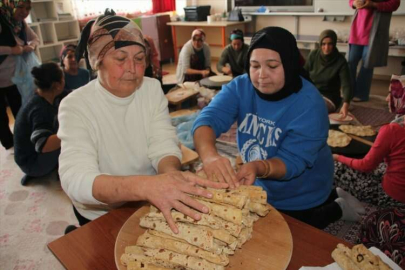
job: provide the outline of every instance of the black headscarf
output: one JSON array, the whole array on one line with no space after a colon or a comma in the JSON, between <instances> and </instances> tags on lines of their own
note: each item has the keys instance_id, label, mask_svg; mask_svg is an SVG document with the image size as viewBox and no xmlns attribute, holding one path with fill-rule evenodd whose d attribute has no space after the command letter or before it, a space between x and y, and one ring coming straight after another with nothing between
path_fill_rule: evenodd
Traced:
<instances>
[{"instance_id":1,"label":"black headscarf","mask_svg":"<svg viewBox=\"0 0 405 270\"><path fill-rule=\"evenodd\" d=\"M327 29L323 31L320 35L319 39L319 43L320 47L322 47L322 41L326 38L331 38L333 45L333 49L331 53L327 55L323 54L322 49L322 48L318 48L321 63L324 67L329 66L335 63L340 56L340 54L336 46L337 44L337 37L336 33L332 30Z\"/></svg>"},{"instance_id":2,"label":"black headscarf","mask_svg":"<svg viewBox=\"0 0 405 270\"><path fill-rule=\"evenodd\" d=\"M274 94L264 94L254 87L255 91L261 98L266 100L275 101L283 99L294 93L297 93L302 87L302 82L300 76L302 73L302 68L299 63L299 52L295 37L288 31L279 27L266 27L255 33L249 47L247 60L245 64L245 68L248 72L249 77L250 79L250 60L251 54L254 49L263 48L275 51L279 53L284 70L285 80L284 87Z\"/></svg>"}]
</instances>

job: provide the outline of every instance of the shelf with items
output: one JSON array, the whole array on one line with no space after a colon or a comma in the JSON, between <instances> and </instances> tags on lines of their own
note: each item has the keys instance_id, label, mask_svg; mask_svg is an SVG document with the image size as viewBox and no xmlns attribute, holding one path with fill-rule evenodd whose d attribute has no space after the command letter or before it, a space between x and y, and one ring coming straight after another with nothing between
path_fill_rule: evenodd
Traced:
<instances>
[{"instance_id":1,"label":"shelf with items","mask_svg":"<svg viewBox=\"0 0 405 270\"><path fill-rule=\"evenodd\" d=\"M59 56L63 46L63 44L52 44L54 45L43 46L39 47L38 50L40 56L40 60L42 63L51 62L59 62Z\"/></svg>"},{"instance_id":2,"label":"shelf with items","mask_svg":"<svg viewBox=\"0 0 405 270\"><path fill-rule=\"evenodd\" d=\"M76 40L80 37L80 33L78 21L74 20L70 21L59 21L54 23L55 27L57 41L61 41Z\"/></svg>"},{"instance_id":3,"label":"shelf with items","mask_svg":"<svg viewBox=\"0 0 405 270\"><path fill-rule=\"evenodd\" d=\"M37 35L40 41L40 45L36 48L35 52L42 63L48 62L50 61L59 62L59 55L63 46L69 44L77 44L80 37L80 30L78 21L73 16L73 10L71 0L32 0L30 16L27 18L27 22L31 28Z\"/></svg>"},{"instance_id":4,"label":"shelf with items","mask_svg":"<svg viewBox=\"0 0 405 270\"><path fill-rule=\"evenodd\" d=\"M56 21L57 19L57 15L54 3L53 1L32 1L31 4L31 16L32 22L43 22Z\"/></svg>"},{"instance_id":5,"label":"shelf with items","mask_svg":"<svg viewBox=\"0 0 405 270\"><path fill-rule=\"evenodd\" d=\"M29 24L30 27L38 37L40 41L42 41L42 37L39 24Z\"/></svg>"},{"instance_id":6,"label":"shelf with items","mask_svg":"<svg viewBox=\"0 0 405 270\"><path fill-rule=\"evenodd\" d=\"M71 1L66 1L61 0L57 1L54 1L57 15L59 21L70 20L74 20L73 13L73 9Z\"/></svg>"},{"instance_id":7,"label":"shelf with items","mask_svg":"<svg viewBox=\"0 0 405 270\"><path fill-rule=\"evenodd\" d=\"M40 25L41 37L42 37L41 41L41 45L45 45L52 44L56 42L56 34L55 30L54 25L53 23L41 23Z\"/></svg>"}]
</instances>

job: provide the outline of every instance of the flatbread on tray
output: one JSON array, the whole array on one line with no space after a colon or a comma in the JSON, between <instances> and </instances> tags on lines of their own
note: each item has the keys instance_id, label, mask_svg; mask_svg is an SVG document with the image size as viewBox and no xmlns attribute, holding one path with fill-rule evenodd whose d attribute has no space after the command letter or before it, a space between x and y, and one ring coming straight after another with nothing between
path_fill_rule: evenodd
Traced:
<instances>
[{"instance_id":1,"label":"flatbread on tray","mask_svg":"<svg viewBox=\"0 0 405 270\"><path fill-rule=\"evenodd\" d=\"M342 244L338 244L336 248L331 255L337 264L344 270L388 270L392 268L385 264L378 255L375 255L370 251L362 244L356 245L351 249Z\"/></svg>"},{"instance_id":2,"label":"flatbread on tray","mask_svg":"<svg viewBox=\"0 0 405 270\"><path fill-rule=\"evenodd\" d=\"M148 229L145 233L139 236L135 246L127 246L124 254L121 255L121 263L129 269L205 269L220 270L225 268L229 263L229 255L235 254L235 250L242 247L245 242L252 238L253 225L261 216L265 216L270 211L270 207L267 203L267 194L259 187L249 187L243 186L233 190L224 190L208 189L215 195L210 199L194 196L195 199L209 208L209 214L201 214L201 219L197 221L179 212L172 210L172 216L179 230L178 235L172 232L163 215L156 207L151 206L150 211L140 218L140 226Z\"/></svg>"},{"instance_id":3,"label":"flatbread on tray","mask_svg":"<svg viewBox=\"0 0 405 270\"><path fill-rule=\"evenodd\" d=\"M228 82L232 80L232 77L231 76L221 75L216 75L218 76L214 76L208 77L209 80L213 82Z\"/></svg>"},{"instance_id":4,"label":"flatbread on tray","mask_svg":"<svg viewBox=\"0 0 405 270\"><path fill-rule=\"evenodd\" d=\"M352 139L351 137L350 137L346 134L342 132L334 130L329 130L329 136L328 134L327 144L331 147L345 147L349 145Z\"/></svg>"},{"instance_id":5,"label":"flatbread on tray","mask_svg":"<svg viewBox=\"0 0 405 270\"><path fill-rule=\"evenodd\" d=\"M341 125L340 124L339 129L346 133L351 134L362 137L369 136L374 136L376 133L372 128L371 126L363 126L345 125Z\"/></svg>"}]
</instances>

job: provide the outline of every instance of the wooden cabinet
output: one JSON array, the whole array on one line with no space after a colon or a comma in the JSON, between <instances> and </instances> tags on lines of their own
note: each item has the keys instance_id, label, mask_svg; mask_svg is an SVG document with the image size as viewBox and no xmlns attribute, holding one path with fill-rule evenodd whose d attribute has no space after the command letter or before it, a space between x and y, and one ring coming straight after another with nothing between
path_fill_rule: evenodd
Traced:
<instances>
[{"instance_id":1,"label":"wooden cabinet","mask_svg":"<svg viewBox=\"0 0 405 270\"><path fill-rule=\"evenodd\" d=\"M174 60L174 55L173 42L172 38L171 27L166 23L170 22L170 18L169 14L164 16L157 16L157 26L159 37L160 42L159 42L161 58L161 61Z\"/></svg>"},{"instance_id":2,"label":"wooden cabinet","mask_svg":"<svg viewBox=\"0 0 405 270\"><path fill-rule=\"evenodd\" d=\"M30 16L26 19L29 25L38 36L40 40L40 44L35 51L40 61L43 63L52 61L59 62L59 55L63 46L67 44L77 44L80 36L80 31L78 21L73 16L72 6L70 0L58 0L54 1L50 0L31 0L31 8Z\"/></svg>"},{"instance_id":3,"label":"wooden cabinet","mask_svg":"<svg viewBox=\"0 0 405 270\"><path fill-rule=\"evenodd\" d=\"M170 22L170 16L167 14L163 14L161 15L145 16L138 18L134 20L141 28L143 33L151 37L154 41L157 50L159 54L159 60L164 62L168 61L172 61L174 58L172 35L170 26L167 25L167 22Z\"/></svg>"}]
</instances>

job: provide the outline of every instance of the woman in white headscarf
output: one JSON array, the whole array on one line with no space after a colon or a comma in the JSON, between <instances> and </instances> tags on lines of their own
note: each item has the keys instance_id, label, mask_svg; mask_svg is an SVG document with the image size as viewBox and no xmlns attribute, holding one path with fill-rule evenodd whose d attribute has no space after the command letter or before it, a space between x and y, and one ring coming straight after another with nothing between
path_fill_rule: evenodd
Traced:
<instances>
[{"instance_id":1,"label":"woman in white headscarf","mask_svg":"<svg viewBox=\"0 0 405 270\"><path fill-rule=\"evenodd\" d=\"M59 171L62 187L73 202L75 213L81 225L96 218L128 201L148 201L161 210L172 230L178 232L170 213L171 209L175 209L195 219L201 218L198 212L208 212L207 207L191 198L188 194L210 197L210 192L195 185L201 185L219 188L228 186L211 183L188 172L180 172L181 153L175 131L168 113L168 102L164 95L159 82L155 79L144 77L146 52L143 35L137 25L129 19L111 14L106 14L89 23L84 29L79 48L86 42L91 68L97 71L98 77L86 85L75 91L62 101L59 113L60 128L57 135L62 140L62 149L59 161Z\"/></svg>"},{"instance_id":2,"label":"woman in white headscarf","mask_svg":"<svg viewBox=\"0 0 405 270\"><path fill-rule=\"evenodd\" d=\"M211 56L210 49L207 43L205 43L206 35L202 29L195 29L192 33L191 40L184 44L179 56L177 69L176 74L177 83L182 83L186 81L197 81L209 76L213 74L211 71Z\"/></svg>"}]
</instances>

